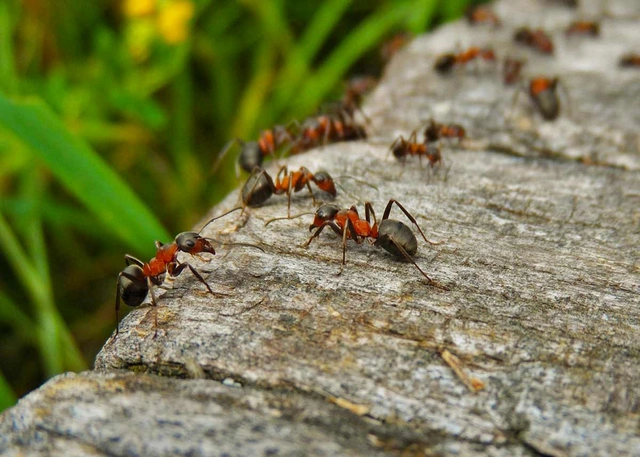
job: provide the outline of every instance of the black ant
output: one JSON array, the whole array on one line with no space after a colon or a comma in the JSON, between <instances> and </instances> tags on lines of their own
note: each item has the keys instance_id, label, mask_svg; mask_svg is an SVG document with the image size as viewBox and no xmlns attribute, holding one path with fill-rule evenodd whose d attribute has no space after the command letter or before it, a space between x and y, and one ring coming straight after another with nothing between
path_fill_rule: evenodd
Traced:
<instances>
[{"instance_id":1,"label":"black ant","mask_svg":"<svg viewBox=\"0 0 640 457\"><path fill-rule=\"evenodd\" d=\"M436 60L434 67L436 71L442 74L446 74L451 72L455 66L464 65L471 61L478 59L482 59L489 62L496 62L496 57L494 51L490 48L469 47L471 48L457 54L453 53L448 53L440 55Z\"/></svg>"},{"instance_id":2,"label":"black ant","mask_svg":"<svg viewBox=\"0 0 640 457\"><path fill-rule=\"evenodd\" d=\"M629 53L629 54L624 55L620 58L619 63L620 68L640 68L640 54Z\"/></svg>"},{"instance_id":3,"label":"black ant","mask_svg":"<svg viewBox=\"0 0 640 457\"><path fill-rule=\"evenodd\" d=\"M551 121L556 119L560 112L560 100L556 89L561 85L560 81L558 77L549 78L549 77L540 76L530 80L527 90L528 95L544 119ZM514 100L515 105L519 91L516 91L516 96ZM566 97L566 89L565 94Z\"/></svg>"},{"instance_id":4,"label":"black ant","mask_svg":"<svg viewBox=\"0 0 640 457\"><path fill-rule=\"evenodd\" d=\"M525 65L525 61L518 59L510 57L506 57L503 62L503 81L505 85L510 85L514 84L520 80L521 72L522 67Z\"/></svg>"},{"instance_id":5,"label":"black ant","mask_svg":"<svg viewBox=\"0 0 640 457\"><path fill-rule=\"evenodd\" d=\"M565 34L569 36L574 35L584 35L596 37L600 35L600 26L598 22L581 20L579 21L575 21L570 24L565 31Z\"/></svg>"},{"instance_id":6,"label":"black ant","mask_svg":"<svg viewBox=\"0 0 640 457\"><path fill-rule=\"evenodd\" d=\"M426 142L422 143L417 143L417 134L415 130L406 141L402 135L390 145L390 150L397 159L405 162L407 156L418 156L421 161L423 156L426 157L429 162L431 168L442 162L442 155L439 147L435 145L431 145Z\"/></svg>"},{"instance_id":7,"label":"black ant","mask_svg":"<svg viewBox=\"0 0 640 457\"><path fill-rule=\"evenodd\" d=\"M486 6L481 5L477 5L477 6L469 8L465 14L468 21L471 25L486 24L491 25L495 27L500 27L501 23L500 19L498 17L491 9Z\"/></svg>"},{"instance_id":8,"label":"black ant","mask_svg":"<svg viewBox=\"0 0 640 457\"><path fill-rule=\"evenodd\" d=\"M442 243L428 240L412 215L395 199L389 199L380 224L378 224L371 202L365 202L365 219L361 219L355 206L348 209L341 209L337 206L332 204L324 204L316 211L313 223L309 226L309 231L316 230L303 247L308 247L313 240L318 237L325 227L331 228L337 235L342 237L343 256L340 270L338 274L341 274L346 263L346 239L352 239L359 244L367 240L373 242L374 246L382 248L396 257L402 257L411 262L430 283L435 283L417 264L412 258L417 252L417 240L412 230L405 224L397 220L389 218L390 212L394 203L417 228L420 234L426 242L432 245L437 245Z\"/></svg>"},{"instance_id":9,"label":"black ant","mask_svg":"<svg viewBox=\"0 0 640 457\"><path fill-rule=\"evenodd\" d=\"M215 250L211 243L212 239L203 237L197 232L182 232L176 236L172 243L166 244L156 241L156 247L157 251L155 257L146 263L130 255L125 255L126 268L119 273L116 286L116 293L115 308L117 324L116 336L119 332L119 310L121 301L131 307L136 307L142 304L146 296L150 293L152 306L157 307L157 301L152 287L162 285L165 274L177 278L187 267L200 282L201 282L212 295L216 294L196 269L187 262L180 262L177 258L179 252L184 252L193 256L202 253L209 253L215 255ZM203 229L212 222L242 208L238 207L210 220L204 225ZM155 310L155 326L157 335L157 310ZM257 246L249 245L258 248Z\"/></svg>"},{"instance_id":10,"label":"black ant","mask_svg":"<svg viewBox=\"0 0 640 457\"><path fill-rule=\"evenodd\" d=\"M554 43L544 30L540 29L531 30L529 27L522 27L515 32L514 37L515 41L545 54L552 54L554 50Z\"/></svg>"},{"instance_id":11,"label":"black ant","mask_svg":"<svg viewBox=\"0 0 640 457\"><path fill-rule=\"evenodd\" d=\"M242 189L241 193L243 205L252 207L261 205L274 194L278 195L287 193L288 199L288 217L290 217L290 205L292 193L300 191L306 186L310 193L315 206L315 198L309 182L314 182L320 189L335 197L337 194L334 182L331 176L326 171L319 171L313 175L307 168L302 167L297 171L293 171L289 172L287 166L282 166L279 170L276 176L275 182L267 172L259 167L255 167Z\"/></svg>"}]
</instances>

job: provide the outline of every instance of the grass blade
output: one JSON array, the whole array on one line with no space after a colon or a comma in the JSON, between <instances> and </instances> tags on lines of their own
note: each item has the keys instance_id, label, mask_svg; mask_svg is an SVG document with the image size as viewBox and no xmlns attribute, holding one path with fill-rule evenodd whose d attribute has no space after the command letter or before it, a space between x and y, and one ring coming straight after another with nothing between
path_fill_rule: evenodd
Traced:
<instances>
[{"instance_id":1,"label":"grass blade","mask_svg":"<svg viewBox=\"0 0 640 457\"><path fill-rule=\"evenodd\" d=\"M1 371L0 374L0 413L4 410L12 406L16 403L17 399L14 393L7 382Z\"/></svg>"},{"instance_id":2,"label":"grass blade","mask_svg":"<svg viewBox=\"0 0 640 457\"><path fill-rule=\"evenodd\" d=\"M70 134L56 116L41 102L15 102L0 95L0 122L33 150L67 188L72 193L90 209L102 223L133 249L140 253L148 252L155 240L169 240L169 235L148 209L131 190L90 147Z\"/></svg>"}]
</instances>

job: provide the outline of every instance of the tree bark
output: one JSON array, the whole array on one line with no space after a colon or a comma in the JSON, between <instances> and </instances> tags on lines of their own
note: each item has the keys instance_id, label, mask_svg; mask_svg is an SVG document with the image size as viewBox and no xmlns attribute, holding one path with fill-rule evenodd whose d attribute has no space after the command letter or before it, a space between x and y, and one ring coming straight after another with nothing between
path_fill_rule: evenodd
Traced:
<instances>
[{"instance_id":1,"label":"tree bark","mask_svg":"<svg viewBox=\"0 0 640 457\"><path fill-rule=\"evenodd\" d=\"M347 242L347 265L339 276L343 242L327 229L305 249L312 215L263 225L271 218L286 215L286 196L273 196L264 206L231 215L208 226L203 234L229 242L257 244L264 249L222 246L213 259L188 259L221 296L213 298L188 270L158 291L158 335L154 338L154 307L145 306L132 310L98 355L93 372L57 377L0 417L0 454L45 455L63 448L68 455L407 455L581 456L640 455L640 135L640 70L618 68L618 59L640 43L639 8L635 0L608 2L599 38L564 36L564 27L581 13L550 2L509 1L493 5L504 24L498 29L455 22L411 42L392 61L364 109L370 119L368 140L325 146L286 161L290 168L326 169L342 185L335 203L344 208L371 200L379 218L389 198L397 199L411 212L429 239L444 243L432 247L419 237L416 262L435 282L426 281L415 266L372 245ZM432 68L437 55L455 50L458 42L463 50L471 45L492 46L498 56L526 56L525 77L558 75L564 88L559 119L544 122L524 91L513 104L515 89L504 87L496 68L482 62L441 77ZM388 151L394 138L422 129L429 119L464 125L468 140L442 143L444 164L434 169L412 157L400 164ZM539 55L513 43L513 29L525 24L549 30L556 44L554 56ZM291 197L292 214L315 211L303 191ZM207 216L221 214L239 203L236 191ZM399 210L393 209L391 217L412 225Z\"/></svg>"}]
</instances>

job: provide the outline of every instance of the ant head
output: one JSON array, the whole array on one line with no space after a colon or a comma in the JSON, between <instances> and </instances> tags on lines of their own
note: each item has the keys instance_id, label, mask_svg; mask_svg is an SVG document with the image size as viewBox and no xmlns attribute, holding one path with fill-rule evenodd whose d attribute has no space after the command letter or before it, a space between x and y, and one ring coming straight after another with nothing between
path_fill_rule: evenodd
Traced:
<instances>
[{"instance_id":1,"label":"ant head","mask_svg":"<svg viewBox=\"0 0 640 457\"><path fill-rule=\"evenodd\" d=\"M208 240L204 238L197 232L182 232L175 237L175 242L179 250L191 254L195 254L205 252L215 254L215 250Z\"/></svg>"},{"instance_id":2,"label":"ant head","mask_svg":"<svg viewBox=\"0 0 640 457\"><path fill-rule=\"evenodd\" d=\"M261 165L263 160L263 155L260 149L259 143L254 141L248 142L241 142L241 152L238 158L238 163L242 169L248 172L252 172L253 168Z\"/></svg>"},{"instance_id":3,"label":"ant head","mask_svg":"<svg viewBox=\"0 0 640 457\"><path fill-rule=\"evenodd\" d=\"M322 190L328 193L334 197L338 194L337 193L333 179L328 172L324 171L317 171L314 176L314 181L317 186Z\"/></svg>"},{"instance_id":4,"label":"ant head","mask_svg":"<svg viewBox=\"0 0 640 457\"><path fill-rule=\"evenodd\" d=\"M333 220L341 209L337 206L332 204L322 204L318 209L315 214L313 224L309 228L310 232L314 227L319 227L325 222Z\"/></svg>"},{"instance_id":5,"label":"ant head","mask_svg":"<svg viewBox=\"0 0 640 457\"><path fill-rule=\"evenodd\" d=\"M438 57L434 65L434 69L438 72L442 74L449 73L452 69L455 63L456 59L454 54L448 53Z\"/></svg>"}]
</instances>

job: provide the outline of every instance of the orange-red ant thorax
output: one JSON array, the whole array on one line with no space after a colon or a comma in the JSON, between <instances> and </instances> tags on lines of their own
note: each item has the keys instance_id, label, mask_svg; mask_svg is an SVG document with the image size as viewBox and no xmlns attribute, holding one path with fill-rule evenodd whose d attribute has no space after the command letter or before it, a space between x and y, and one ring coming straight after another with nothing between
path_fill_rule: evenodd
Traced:
<instances>
[{"instance_id":1,"label":"orange-red ant thorax","mask_svg":"<svg viewBox=\"0 0 640 457\"><path fill-rule=\"evenodd\" d=\"M516 83L520 78L521 70L525 63L523 60L517 59L510 57L504 58L503 69L503 78L504 84L509 85Z\"/></svg>"}]
</instances>

